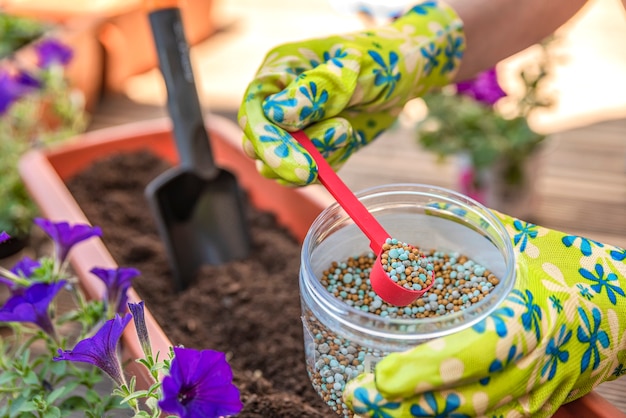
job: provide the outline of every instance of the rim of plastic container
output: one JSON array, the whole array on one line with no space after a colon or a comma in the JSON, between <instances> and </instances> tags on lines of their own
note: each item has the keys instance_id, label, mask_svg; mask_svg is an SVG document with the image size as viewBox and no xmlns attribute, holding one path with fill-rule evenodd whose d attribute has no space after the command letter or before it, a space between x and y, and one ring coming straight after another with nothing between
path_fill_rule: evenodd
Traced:
<instances>
[{"instance_id":1,"label":"rim of plastic container","mask_svg":"<svg viewBox=\"0 0 626 418\"><path fill-rule=\"evenodd\" d=\"M474 208L474 212L480 211L480 215L502 238L502 247L493 243L504 258L505 271L498 285L480 302L460 311L433 318L390 318L363 311L351 306L331 295L318 280L308 280L304 283L311 291L310 296L325 308L326 313L334 320L357 332L381 338L420 342L426 341L454 333L470 327L481 321L499 307L513 288L515 281L515 258L513 246L505 227L493 211L474 199L453 190L438 186L418 183L393 183L366 188L354 194L361 200L366 200L371 197L378 197L388 194L408 193L432 196L450 203L461 204L463 209ZM309 277L315 277L310 261L306 255L310 253L313 242L313 231L323 223L325 215L333 211L342 213L348 217L338 203L334 202L320 213L311 225L302 244L301 262ZM406 329L406 332L395 332L361 325L375 320L382 325L390 325L400 329ZM347 320L346 311L359 318L359 322ZM422 329L430 326L436 328L438 323L441 327L430 331ZM411 332L410 329L416 326L420 328L419 332ZM492 303L485 307L488 302Z\"/></svg>"}]
</instances>

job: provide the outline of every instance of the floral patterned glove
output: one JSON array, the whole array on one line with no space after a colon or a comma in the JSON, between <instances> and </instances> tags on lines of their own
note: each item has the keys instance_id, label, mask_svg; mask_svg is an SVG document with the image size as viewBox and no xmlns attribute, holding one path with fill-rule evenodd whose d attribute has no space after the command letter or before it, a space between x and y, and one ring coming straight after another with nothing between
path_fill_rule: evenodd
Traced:
<instances>
[{"instance_id":1,"label":"floral patterned glove","mask_svg":"<svg viewBox=\"0 0 626 418\"><path fill-rule=\"evenodd\" d=\"M393 123L407 101L424 93L431 87L449 84L459 65L464 45L463 25L453 10L434 1L429 1L412 8L409 12L390 24L366 31L282 45L270 51L255 78L249 86L239 112L239 123L245 134L244 148L249 156L261 161L259 170L265 177L278 179L281 183L304 185L313 183L317 177L315 164L309 155L286 131L304 130L336 170L344 163L353 152L374 139Z\"/></svg>"},{"instance_id":2,"label":"floral patterned glove","mask_svg":"<svg viewBox=\"0 0 626 418\"><path fill-rule=\"evenodd\" d=\"M405 352L391 354L377 364L374 374L363 374L348 383L344 392L344 400L357 415L381 417L437 416L456 417L482 416L495 417L549 417L563 404L585 395L601 382L614 379L626 373L626 250L544 228L500 214L516 249L517 263L517 282L506 301L484 320L473 327L452 335L431 341Z\"/></svg>"}]
</instances>

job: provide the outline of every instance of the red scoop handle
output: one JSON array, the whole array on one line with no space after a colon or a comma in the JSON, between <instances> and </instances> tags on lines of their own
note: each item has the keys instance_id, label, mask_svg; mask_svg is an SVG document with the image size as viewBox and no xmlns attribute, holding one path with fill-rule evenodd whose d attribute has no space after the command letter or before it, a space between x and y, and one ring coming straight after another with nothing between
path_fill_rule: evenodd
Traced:
<instances>
[{"instance_id":1,"label":"red scoop handle","mask_svg":"<svg viewBox=\"0 0 626 418\"><path fill-rule=\"evenodd\" d=\"M351 218L370 240L370 247L377 257L370 275L370 279L373 290L386 302L398 306L404 306L408 305L420 297L433 286L435 281L431 280L430 285L419 291L406 288L395 283L384 270L380 261L383 245L390 236L381 225L339 177L305 133L301 131L290 133L309 153L317 164L318 170L318 177L321 182Z\"/></svg>"},{"instance_id":2,"label":"red scoop handle","mask_svg":"<svg viewBox=\"0 0 626 418\"><path fill-rule=\"evenodd\" d=\"M375 254L379 255L386 240L390 236L381 225L362 203L339 177L313 143L304 132L300 131L290 133L309 153L317 164L319 180L333 196L336 200L351 218L370 240L370 247Z\"/></svg>"}]
</instances>

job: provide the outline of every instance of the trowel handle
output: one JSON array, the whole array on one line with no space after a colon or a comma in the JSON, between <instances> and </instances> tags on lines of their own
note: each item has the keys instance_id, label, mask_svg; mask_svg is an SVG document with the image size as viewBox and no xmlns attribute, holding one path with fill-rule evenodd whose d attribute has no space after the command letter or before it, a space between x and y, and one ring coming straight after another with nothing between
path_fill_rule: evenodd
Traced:
<instances>
[{"instance_id":1,"label":"trowel handle","mask_svg":"<svg viewBox=\"0 0 626 418\"><path fill-rule=\"evenodd\" d=\"M149 18L161 70L167 90L167 106L173 125L173 129L181 165L198 171L210 178L217 174L220 169L216 167L197 92L189 54L189 48L185 35L180 10L174 0L146 0L145 4L149 12Z\"/></svg>"}]
</instances>

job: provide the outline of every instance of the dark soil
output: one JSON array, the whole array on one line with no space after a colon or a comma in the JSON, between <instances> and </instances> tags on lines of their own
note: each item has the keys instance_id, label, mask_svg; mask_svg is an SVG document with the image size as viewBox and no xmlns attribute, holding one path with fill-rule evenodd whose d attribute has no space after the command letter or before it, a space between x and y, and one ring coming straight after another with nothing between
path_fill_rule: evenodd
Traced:
<instances>
[{"instance_id":1,"label":"dark soil","mask_svg":"<svg viewBox=\"0 0 626 418\"><path fill-rule=\"evenodd\" d=\"M146 152L123 154L102 160L68 182L68 187L92 224L102 227L106 246L120 266L134 267L143 272L133 286L173 343L196 349L211 349L226 352L235 376L235 383L241 391L244 408L238 417L337 417L322 401L312 387L306 372L298 281L300 247L287 231L278 226L272 215L249 208L253 251L247 260L219 266L205 266L194 283L182 293L176 293L165 252L143 193L146 184L168 167L166 163Z\"/></svg>"}]
</instances>

